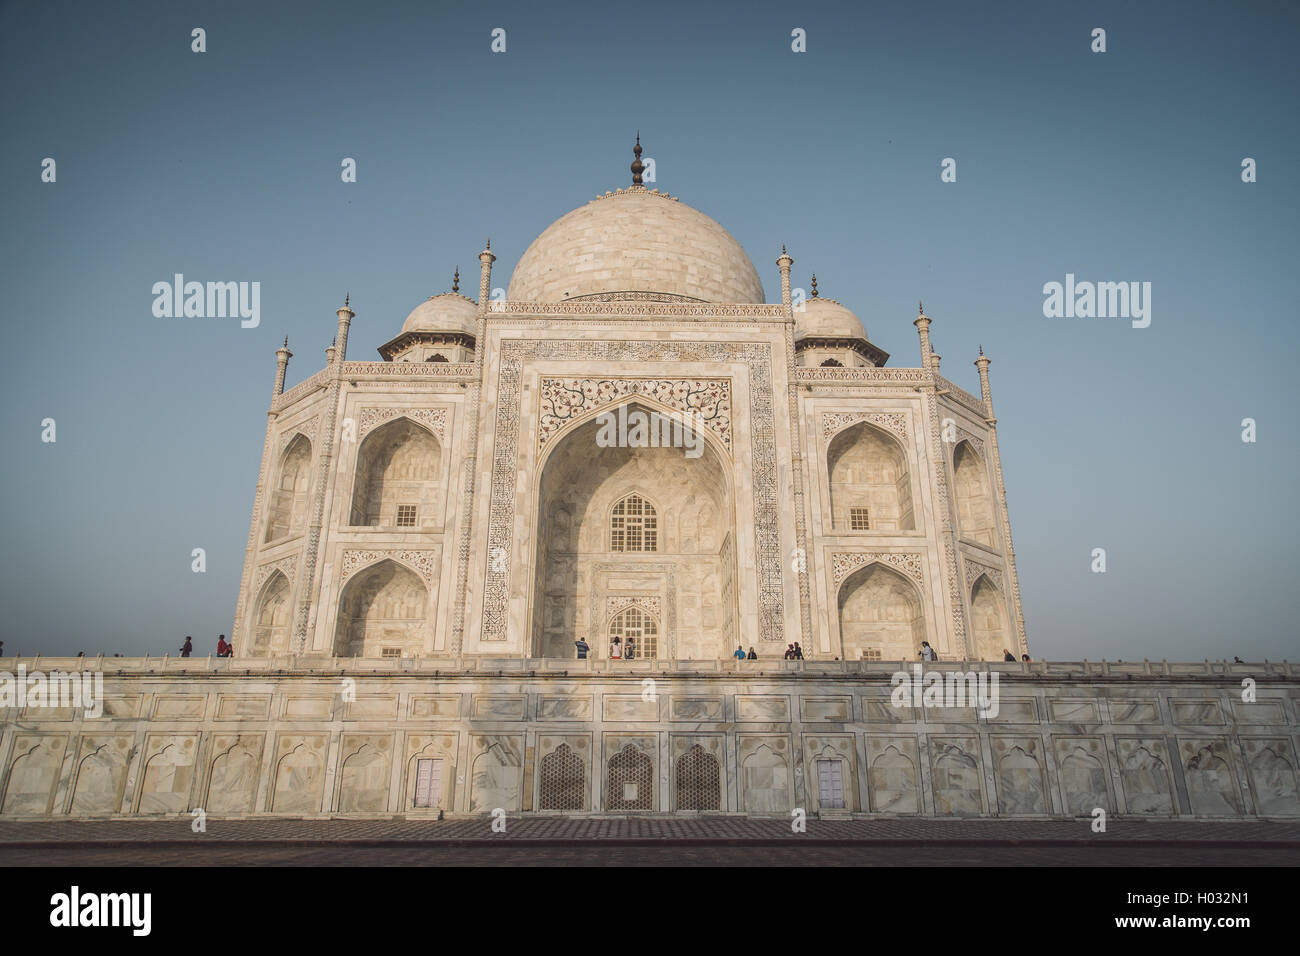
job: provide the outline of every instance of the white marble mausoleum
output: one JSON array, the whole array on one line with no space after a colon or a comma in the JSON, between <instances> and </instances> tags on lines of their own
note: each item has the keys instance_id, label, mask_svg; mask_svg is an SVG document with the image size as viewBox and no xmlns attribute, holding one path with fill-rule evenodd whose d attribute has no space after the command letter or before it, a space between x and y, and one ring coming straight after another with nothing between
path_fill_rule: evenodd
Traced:
<instances>
[{"instance_id":1,"label":"white marble mausoleum","mask_svg":"<svg viewBox=\"0 0 1300 956\"><path fill-rule=\"evenodd\" d=\"M345 298L324 367L287 391L288 342L279 350L229 659L2 660L3 666L103 672L102 716L76 705L0 705L0 814L7 818L187 815L199 808L216 817L660 813L1090 817L1098 807L1116 816L1287 819L1300 815L1296 756L1300 668L1293 664L1030 662L986 356L973 356L979 389L968 392L942 375L925 311L916 316L917 361L893 364L852 309L792 279L793 257L773 242L780 302L767 302L755 263L711 217L642 183L639 139L631 186L603 194L560 217L523 252L507 280L489 246L481 252L477 299L452 289L420 301L371 361L350 357L351 300ZM932 701L897 707L892 675L917 661L924 640L939 654L930 671L1000 677L996 710ZM903 319L871 315L872 330Z\"/></svg>"}]
</instances>

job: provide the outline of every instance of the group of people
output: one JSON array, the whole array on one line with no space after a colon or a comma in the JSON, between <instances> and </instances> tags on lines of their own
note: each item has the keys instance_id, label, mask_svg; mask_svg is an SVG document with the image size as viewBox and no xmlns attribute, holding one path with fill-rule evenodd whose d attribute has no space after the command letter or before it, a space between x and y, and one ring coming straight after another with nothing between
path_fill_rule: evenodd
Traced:
<instances>
[{"instance_id":1,"label":"group of people","mask_svg":"<svg viewBox=\"0 0 1300 956\"><path fill-rule=\"evenodd\" d=\"M233 657L233 643L227 642L224 633L218 639L216 650L216 657ZM179 651L181 658L189 658L192 654L193 650L192 637L187 635L184 643Z\"/></svg>"},{"instance_id":2,"label":"group of people","mask_svg":"<svg viewBox=\"0 0 1300 956\"><path fill-rule=\"evenodd\" d=\"M629 637L625 643L619 636L613 637L609 646L609 657L613 660L629 660L637 658L638 652L634 639ZM577 652L577 659L582 660L587 659L590 651L590 645L580 638L574 642Z\"/></svg>"}]
</instances>

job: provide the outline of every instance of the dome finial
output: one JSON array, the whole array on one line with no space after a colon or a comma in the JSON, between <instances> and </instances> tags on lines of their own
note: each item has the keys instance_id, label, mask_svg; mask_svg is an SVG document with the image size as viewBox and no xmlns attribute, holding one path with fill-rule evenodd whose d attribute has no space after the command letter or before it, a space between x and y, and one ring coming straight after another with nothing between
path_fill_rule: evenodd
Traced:
<instances>
[{"instance_id":1,"label":"dome finial","mask_svg":"<svg viewBox=\"0 0 1300 956\"><path fill-rule=\"evenodd\" d=\"M459 289L458 283L459 281L459 276L458 265L457 265L454 273L453 280L452 293L458 293Z\"/></svg>"},{"instance_id":2,"label":"dome finial","mask_svg":"<svg viewBox=\"0 0 1300 956\"><path fill-rule=\"evenodd\" d=\"M811 278L811 298L817 298L819 294L817 287L817 281L814 273Z\"/></svg>"},{"instance_id":3,"label":"dome finial","mask_svg":"<svg viewBox=\"0 0 1300 956\"><path fill-rule=\"evenodd\" d=\"M634 151L635 158L630 168L633 174L633 185L638 186L642 185L642 174L645 168L640 158L643 151L639 139L639 131L638 129Z\"/></svg>"}]
</instances>

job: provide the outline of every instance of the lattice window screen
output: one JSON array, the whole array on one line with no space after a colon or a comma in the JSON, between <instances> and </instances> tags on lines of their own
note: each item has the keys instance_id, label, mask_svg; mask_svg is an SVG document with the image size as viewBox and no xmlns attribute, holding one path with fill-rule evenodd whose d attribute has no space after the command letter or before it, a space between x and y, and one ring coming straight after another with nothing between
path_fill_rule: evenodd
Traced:
<instances>
[{"instance_id":1,"label":"lattice window screen","mask_svg":"<svg viewBox=\"0 0 1300 956\"><path fill-rule=\"evenodd\" d=\"M609 810L652 810L654 805L653 794L654 777L652 761L633 744L629 743L608 760L608 791L607 802Z\"/></svg>"},{"instance_id":2,"label":"lattice window screen","mask_svg":"<svg viewBox=\"0 0 1300 956\"><path fill-rule=\"evenodd\" d=\"M709 753L700 744L695 744L678 759L676 769L677 804L678 810L720 810L720 782L719 765L715 757Z\"/></svg>"},{"instance_id":3,"label":"lattice window screen","mask_svg":"<svg viewBox=\"0 0 1300 956\"><path fill-rule=\"evenodd\" d=\"M541 777L538 810L584 810L585 773L582 760L565 744L561 744L556 750L541 759Z\"/></svg>"}]
</instances>

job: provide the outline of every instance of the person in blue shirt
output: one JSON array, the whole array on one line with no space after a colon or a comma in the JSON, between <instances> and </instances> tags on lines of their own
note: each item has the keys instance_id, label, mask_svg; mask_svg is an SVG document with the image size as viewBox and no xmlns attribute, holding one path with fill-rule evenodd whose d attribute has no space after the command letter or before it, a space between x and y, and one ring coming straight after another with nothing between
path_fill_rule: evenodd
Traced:
<instances>
[{"instance_id":1,"label":"person in blue shirt","mask_svg":"<svg viewBox=\"0 0 1300 956\"><path fill-rule=\"evenodd\" d=\"M577 659L587 659L589 649L589 645L583 640L580 638L574 642L577 652Z\"/></svg>"},{"instance_id":2,"label":"person in blue shirt","mask_svg":"<svg viewBox=\"0 0 1300 956\"><path fill-rule=\"evenodd\" d=\"M737 649L732 656L738 660L745 660L747 655L742 645L738 645Z\"/></svg>"}]
</instances>

